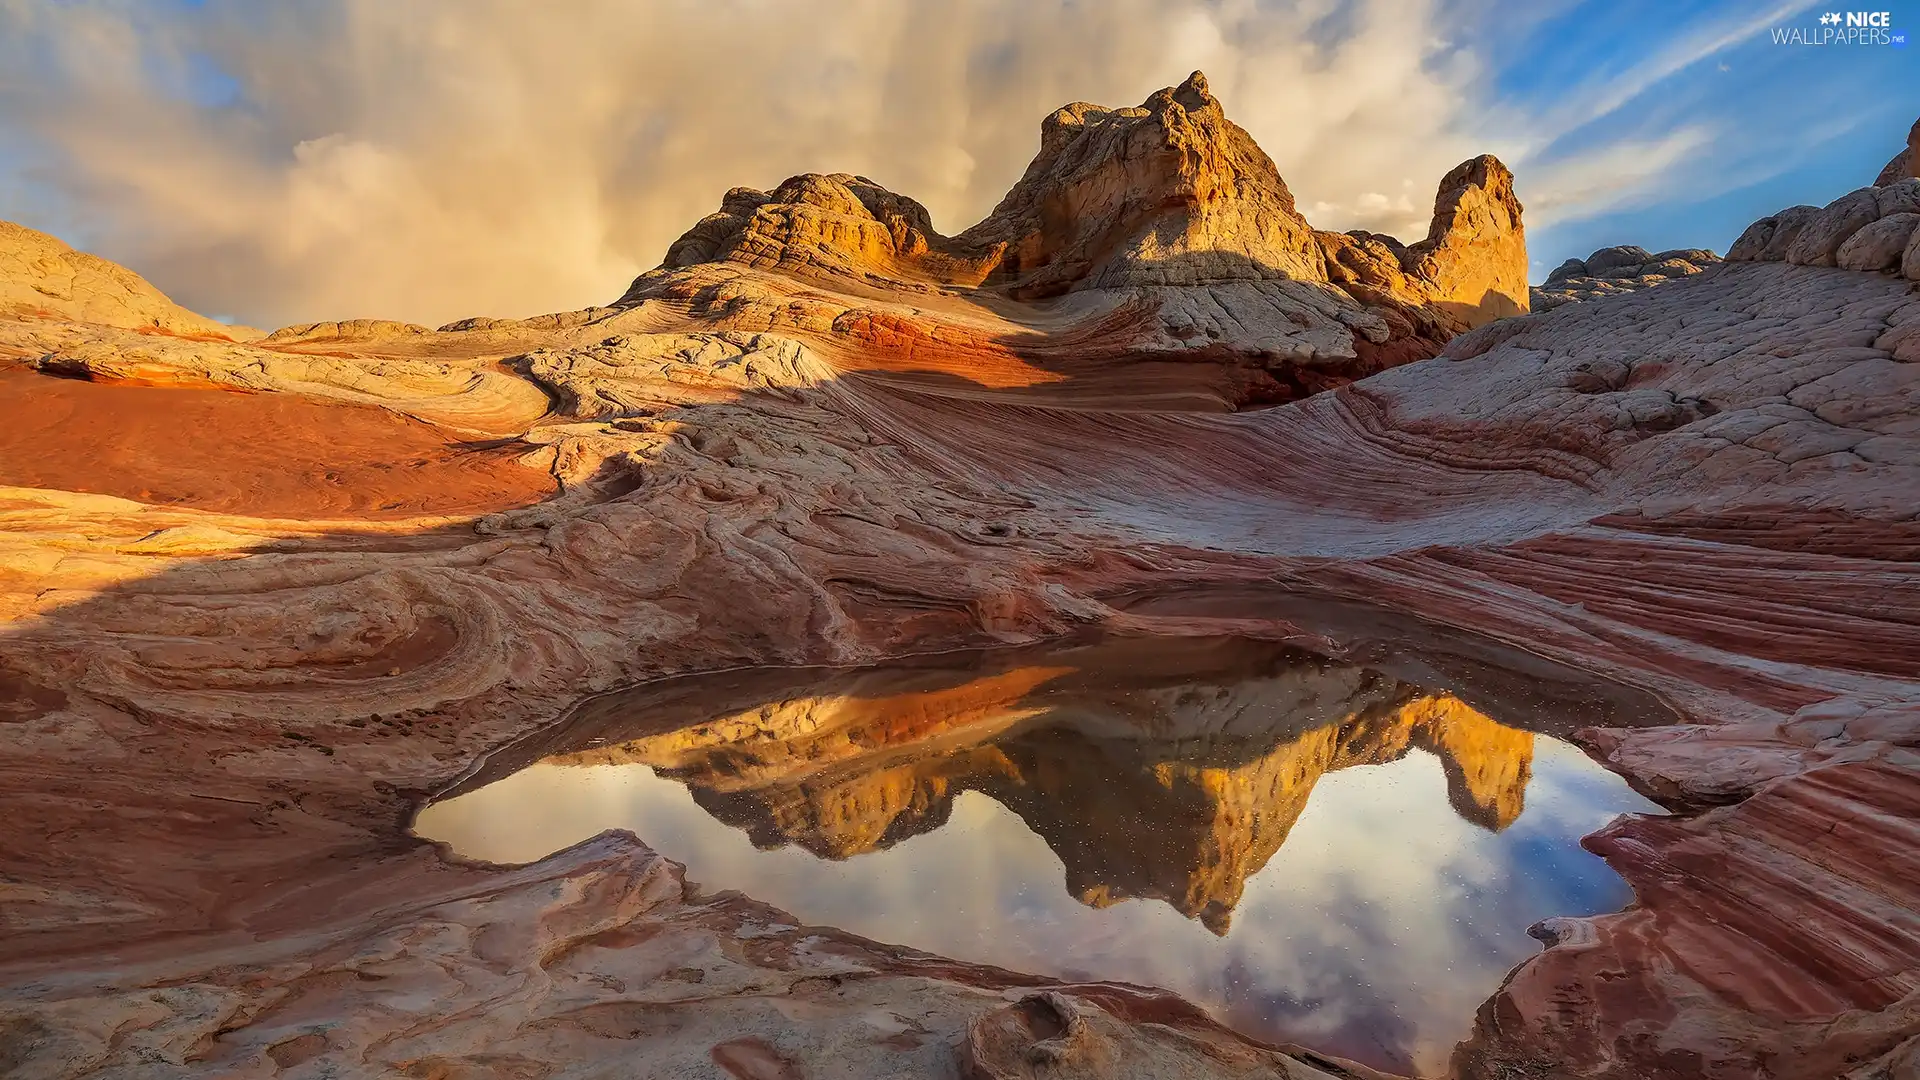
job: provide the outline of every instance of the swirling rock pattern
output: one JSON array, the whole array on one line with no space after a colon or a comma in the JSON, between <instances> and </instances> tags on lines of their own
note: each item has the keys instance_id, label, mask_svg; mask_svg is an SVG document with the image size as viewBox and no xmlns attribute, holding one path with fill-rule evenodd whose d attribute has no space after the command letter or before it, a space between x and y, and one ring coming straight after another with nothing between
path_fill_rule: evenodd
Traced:
<instances>
[{"instance_id":1,"label":"swirling rock pattern","mask_svg":"<svg viewBox=\"0 0 1920 1080\"><path fill-rule=\"evenodd\" d=\"M1602 720L1575 736L1680 817L1619 822L1591 841L1639 891L1631 912L1540 927L1551 947L1511 977L1454 1063L1460 1076L1888 1077L1913 1060L1920 978L1914 747L1920 742L1919 486L1920 302L1904 278L1832 265L1859 229L1904 212L1900 184L1827 210L1788 210L1749 229L1724 267L1620 298L1479 325L1424 361L1463 320L1384 238L1326 242L1279 220L1230 246L1216 235L1237 213L1279 213L1281 188L1264 185L1238 210L1211 170L1260 179L1266 172L1194 79L1132 111L1070 106L1040 158L1075 214L998 217L999 260L968 288L932 237L905 201L838 178L730 198L670 259L613 306L522 321L469 320L426 334L353 327L250 344L157 337L41 318L0 324L0 356L71 376L305 395L505 438L555 496L522 505L383 519L232 502L210 508L86 490L86 468L0 475L0 816L0 1061L15 1076L587 1075L625 1067L691 1075L1031 1075L1043 1059L1086 1075L1367 1075L1302 1049L1257 1047L1166 995L1117 986L1059 986L791 924L745 900L688 895L671 868L629 838L607 837L521 871L457 864L404 834L411 808L588 693L670 674L758 664L848 663L1081 632L1256 635L1360 653L1417 633L1445 642L1484 679L1524 684L1549 658L1658 694L1682 722L1634 729ZM1499 223L1499 172L1479 166L1447 216ZM1462 777L1497 821L1501 769ZM1091 243L1094 228L1122 255L1055 277ZM1227 274L1257 241L1276 274ZM1125 201L1163 189L1183 195L1173 211ZM1140 244L1177 223L1165 261ZM1096 160L1119 146L1150 150L1144 162ZM236 460L251 452L241 431L217 434Z\"/></svg>"}]
</instances>

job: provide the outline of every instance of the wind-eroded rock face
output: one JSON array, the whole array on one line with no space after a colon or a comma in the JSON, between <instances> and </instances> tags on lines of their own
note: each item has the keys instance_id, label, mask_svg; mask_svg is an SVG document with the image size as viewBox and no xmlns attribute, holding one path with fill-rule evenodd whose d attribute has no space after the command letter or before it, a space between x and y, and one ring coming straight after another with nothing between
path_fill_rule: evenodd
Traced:
<instances>
[{"instance_id":1,"label":"wind-eroded rock face","mask_svg":"<svg viewBox=\"0 0 1920 1080\"><path fill-rule=\"evenodd\" d=\"M1441 180L1433 219L1427 238L1411 247L1410 276L1428 287L1431 302L1470 326L1528 311L1527 260L1521 206L1513 190L1513 173L1495 157L1484 155L1459 165Z\"/></svg>"},{"instance_id":2,"label":"wind-eroded rock face","mask_svg":"<svg viewBox=\"0 0 1920 1080\"><path fill-rule=\"evenodd\" d=\"M1384 235L1317 233L1301 215L1271 159L1229 118L1197 72L1180 86L1159 91L1137 108L1113 109L1078 102L1054 112L1042 124L1041 149L1017 184L986 219L950 239L935 232L923 207L860 176L809 174L793 177L769 194L739 187L670 248L662 268L638 279L622 304L675 295L680 272L715 262L760 271L966 296L1034 300L1086 292L1137 297L1168 312L1167 329L1193 346L1262 353L1265 342L1240 340L1195 325L1188 300L1163 290L1237 286L1240 306L1262 297L1300 325L1325 324L1371 356L1371 370L1428 354L1455 331L1528 309L1524 231L1510 172L1492 156L1467 161L1442 180L1429 236L1408 247ZM1273 285L1281 282L1333 287L1317 305ZM1274 358L1295 363L1312 358L1281 349Z\"/></svg>"},{"instance_id":3,"label":"wind-eroded rock face","mask_svg":"<svg viewBox=\"0 0 1920 1080\"><path fill-rule=\"evenodd\" d=\"M1054 112L1042 124L1040 150L1021 179L985 220L951 239L934 232L925 208L862 177L810 174L793 177L769 194L739 187L728 193L719 212L704 219L670 248L664 266L671 269L717 260L801 272L989 286L1018 299L1038 299L1075 290L1274 279L1327 280L1313 236L1273 163L1210 95L1204 77L1197 73L1179 87L1160 90L1139 107L1115 109L1077 102Z\"/></svg>"},{"instance_id":4,"label":"wind-eroded rock face","mask_svg":"<svg viewBox=\"0 0 1920 1080\"><path fill-rule=\"evenodd\" d=\"M0 221L0 315L59 319L183 335L203 335L244 341L259 332L220 323L178 306L139 275L115 263L73 249L56 238L10 222Z\"/></svg>"},{"instance_id":5,"label":"wind-eroded rock face","mask_svg":"<svg viewBox=\"0 0 1920 1080\"><path fill-rule=\"evenodd\" d=\"M1182 86L1160 90L1135 109L1110 109L1079 102L1060 109L1042 122L1041 149L1022 178L987 218L955 239L957 246L985 261L988 279L1018 297L1039 298L1078 288L1204 284L1245 279L1325 280L1311 231L1270 158L1228 118L1197 71Z\"/></svg>"}]
</instances>

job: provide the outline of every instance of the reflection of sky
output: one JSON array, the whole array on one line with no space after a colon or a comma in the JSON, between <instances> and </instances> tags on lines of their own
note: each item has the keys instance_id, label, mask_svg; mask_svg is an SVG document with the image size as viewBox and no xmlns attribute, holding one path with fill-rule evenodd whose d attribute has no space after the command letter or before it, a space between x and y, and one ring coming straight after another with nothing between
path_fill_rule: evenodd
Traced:
<instances>
[{"instance_id":1,"label":"reflection of sky","mask_svg":"<svg viewBox=\"0 0 1920 1080\"><path fill-rule=\"evenodd\" d=\"M1353 767L1323 776L1282 850L1250 882L1224 939L1158 901L1128 901L1101 911L1084 907L1065 892L1063 864L1012 812L977 792L960 795L948 825L881 851L829 863L793 847L758 852L742 833L710 818L681 786L639 766L536 766L421 813L417 830L468 855L500 862L529 862L610 828L627 828L688 868L688 878L709 889L732 888L792 912L800 919L954 957L1043 974L1140 982L1179 990L1253 1035L1293 1040L1386 1066L1437 1071L1508 970L1538 949L1524 930L1539 918L1617 910L1632 898L1624 883L1576 842L1619 812L1655 809L1571 746L1537 735L1525 813L1503 833L1489 833L1451 813L1439 760L1418 750L1391 764Z\"/></svg>"}]
</instances>

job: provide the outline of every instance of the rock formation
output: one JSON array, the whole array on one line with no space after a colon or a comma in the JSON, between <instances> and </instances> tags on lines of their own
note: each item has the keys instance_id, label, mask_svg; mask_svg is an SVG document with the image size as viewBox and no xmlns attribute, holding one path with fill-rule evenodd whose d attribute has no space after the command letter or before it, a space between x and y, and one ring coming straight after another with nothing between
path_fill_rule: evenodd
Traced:
<instances>
[{"instance_id":1,"label":"rock formation","mask_svg":"<svg viewBox=\"0 0 1920 1080\"><path fill-rule=\"evenodd\" d=\"M826 321L878 355L948 341L1023 355L1051 345L1026 326L922 329L945 297L977 304L1071 297L1058 314L1088 327L1078 336L1051 325L1053 341L1112 337L1108 321L1158 325L1159 332L1133 346L1174 360L1235 365L1246 370L1229 404L1287 399L1433 353L1454 332L1527 309L1525 240L1510 170L1489 155L1464 163L1442 180L1429 236L1408 248L1389 236L1317 232L1306 223L1272 161L1224 112L1198 71L1180 86L1159 91L1137 108L1116 110L1077 102L1055 112L1042 124L1041 149L1017 184L987 218L951 239L937 234L922 206L859 176L807 174L791 178L770 193L739 188L670 247L663 266L637 279L619 305L725 299L728 327L801 332ZM923 298L914 316L790 303L786 288L740 270L879 288Z\"/></svg>"},{"instance_id":2,"label":"rock formation","mask_svg":"<svg viewBox=\"0 0 1920 1080\"><path fill-rule=\"evenodd\" d=\"M1597 250L1585 260L1571 259L1565 261L1550 274L1543 285L1531 289L1531 310L1546 311L1566 303L1595 299L1633 291L1700 273L1722 263L1720 256L1710 250L1694 249L1676 249L1653 253L1636 246L1618 246Z\"/></svg>"},{"instance_id":3,"label":"rock formation","mask_svg":"<svg viewBox=\"0 0 1920 1080\"><path fill-rule=\"evenodd\" d=\"M179 335L244 340L259 334L247 328L226 325L179 307L140 276L112 262L73 249L56 238L10 222L0 221L0 316L55 319Z\"/></svg>"},{"instance_id":4,"label":"rock formation","mask_svg":"<svg viewBox=\"0 0 1920 1080\"><path fill-rule=\"evenodd\" d=\"M900 284L921 283L983 287L1016 299L1036 300L1076 291L1152 286L1204 286L1239 281L1329 281L1326 257L1272 161L1225 113L1197 71L1183 85L1158 91L1137 108L1112 109L1080 102L1059 109L1042 123L1040 149L1025 174L987 218L951 239L935 233L925 208L860 176L807 174L791 178L770 193L740 188L669 248L663 271L719 262L800 274ZM1473 323L1525 310L1523 230L1510 172L1496 159L1484 155L1460 166L1443 179L1429 236L1409 249L1381 237L1396 252L1390 272L1401 284L1399 299L1457 304L1463 320ZM642 278L628 299L644 297L653 278Z\"/></svg>"},{"instance_id":5,"label":"rock formation","mask_svg":"<svg viewBox=\"0 0 1920 1080\"><path fill-rule=\"evenodd\" d=\"M607 836L520 871L461 864L404 832L412 810L504 746L517 753L586 696L627 684L761 665L841 665L1104 630L1148 640L1231 634L1298 643L1359 663L1425 650L1407 682L1476 694L1555 687L1539 711L1676 815L1616 821L1590 842L1637 890L1628 912L1542 924L1543 954L1514 972L1455 1059L1458 1076L1886 1078L1912 1062L1920 1025L1920 807L1920 612L1912 493L1920 489L1920 310L1910 238L1900 275L1847 268L1887 251L1911 206L1905 182L1757 222L1718 269L1617 298L1478 326L1441 346L1459 289L1419 274L1480 272L1440 242L1414 260L1380 237L1314 238L1327 276L1143 285L1156 268L1209 266L1197 244L1234 217L1194 175L1192 204L1080 211L1121 230L1109 261L1072 220L1007 216L1000 262L920 230L911 209L852 183L796 186L788 204L729 202L798 256L757 266L722 254L723 221L609 308L363 340L200 341L42 317L0 321L0 363L136 383L193 383L381 408L434 426L449 452L511 450L561 490L532 505L403 516L302 514L240 494L214 505L87 489L91 462L0 456L0 817L0 1060L15 1075L553 1075L594 1070L855 1076L1097 1074L1367 1076L1301 1048L1261 1048L1168 996L1112 984L1063 985L808 928L738 897L699 897L633 837ZM1253 171L1260 160L1174 144L1214 126L1193 83L1130 110L1063 118L1050 172L1159 184L1196 159ZM1138 138L1168 148L1135 173L1074 156ZM1505 766L1462 770L1468 800L1497 822ZM869 258L790 239L841 229L838 216L891 264ZM1672 710L1638 719L1594 705L1616 683ZM325 480L324 440L307 437L276 467ZM1441 202L1497 221L1500 175L1487 167L1480 195ZM206 433L238 471L253 450L244 427ZM1290 218L1236 243L1241 256L1293 243ZM1085 274L1007 260L1024 242L1051 258L1089 258Z\"/></svg>"},{"instance_id":6,"label":"rock formation","mask_svg":"<svg viewBox=\"0 0 1920 1080\"><path fill-rule=\"evenodd\" d=\"M1409 248L1414 276L1430 286L1431 302L1456 315L1459 322L1469 327L1495 319L1524 313L1528 310L1527 261L1520 205L1513 191L1513 174L1497 158L1486 154L1459 165L1442 179L1428 238Z\"/></svg>"},{"instance_id":7,"label":"rock formation","mask_svg":"<svg viewBox=\"0 0 1920 1080\"><path fill-rule=\"evenodd\" d=\"M1227 117L1198 71L1180 87L1160 90L1136 109L1110 109L1078 102L1054 112L1042 123L1041 149L1023 176L987 219L955 238L957 247L984 261L986 282L1003 283L1010 295L1034 300L1080 288L1210 284L1240 280L1326 280L1311 231L1270 158Z\"/></svg>"},{"instance_id":8,"label":"rock formation","mask_svg":"<svg viewBox=\"0 0 1920 1080\"><path fill-rule=\"evenodd\" d=\"M1920 177L1908 177L1885 186L1860 188L1823 207L1796 206L1754 222L1728 250L1728 261L1776 261L1807 266L1837 266L1851 270L1893 272L1912 280L1920 280L1920 246L1914 242L1920 219Z\"/></svg>"},{"instance_id":9,"label":"rock formation","mask_svg":"<svg viewBox=\"0 0 1920 1080\"><path fill-rule=\"evenodd\" d=\"M1907 138L1907 145L1891 159L1875 179L1875 186L1890 186L1920 175L1920 121L1916 121Z\"/></svg>"},{"instance_id":10,"label":"rock formation","mask_svg":"<svg viewBox=\"0 0 1920 1080\"><path fill-rule=\"evenodd\" d=\"M403 338L433 332L429 327L390 320L372 319L355 319L294 325L281 328L265 336L268 342L348 339L355 340Z\"/></svg>"}]
</instances>

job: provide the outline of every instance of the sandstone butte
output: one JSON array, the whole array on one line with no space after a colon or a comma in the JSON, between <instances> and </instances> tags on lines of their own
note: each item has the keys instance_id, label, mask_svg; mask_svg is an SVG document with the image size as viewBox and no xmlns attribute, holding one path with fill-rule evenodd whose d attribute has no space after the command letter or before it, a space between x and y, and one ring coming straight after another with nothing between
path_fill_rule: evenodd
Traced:
<instances>
[{"instance_id":1,"label":"sandstone butte","mask_svg":"<svg viewBox=\"0 0 1920 1080\"><path fill-rule=\"evenodd\" d=\"M503 746L533 737L587 694L677 674L765 664L848 666L945 649L1030 643L1098 630L1164 638L1237 635L1356 655L1414 633L1527 670L1578 669L1664 701L1671 722L1628 727L1599 714L1571 737L1673 815L1623 818L1586 840L1636 891L1625 912L1541 924L1545 950L1510 973L1452 1059L1458 1077L1895 1078L1920 1070L1920 524L1920 185L1905 153L1874 186L1759 221L1707 270L1529 315L1521 214L1506 167L1483 156L1441 179L1430 234L1414 243L1311 229L1273 166L1195 77L1128 110L1073 104L1046 118L1034 164L984 222L943 238L918 204L857 176L796 176L770 193L736 188L610 306L523 320L471 319L437 329L364 320L314 324L247 341L176 307L135 276L22 229L0 232L7 451L0 455L0 733L0 1072L10 1076L1372 1077L1365 1067L1237 1036L1169 993L1115 984L1059 984L804 926L739 894L697 892L637 837L613 832L521 869L464 863L407 833L412 812ZM1394 700L1366 739L1180 781L1286 816L1288 791L1349 757L1430 739L1460 770L1454 800L1495 821L1512 812L1528 751L1474 735L1475 689ZM1258 850L1198 865L1179 856L1111 889L1160 892L1200 913L1235 889ZM776 762L730 795L734 813L826 846L870 843L783 798ZM1013 675L989 688L931 686L888 722L944 731L1024 693ZM615 749L699 771L714 747L659 740ZM986 761L960 783L1000 784Z\"/></svg>"}]
</instances>

